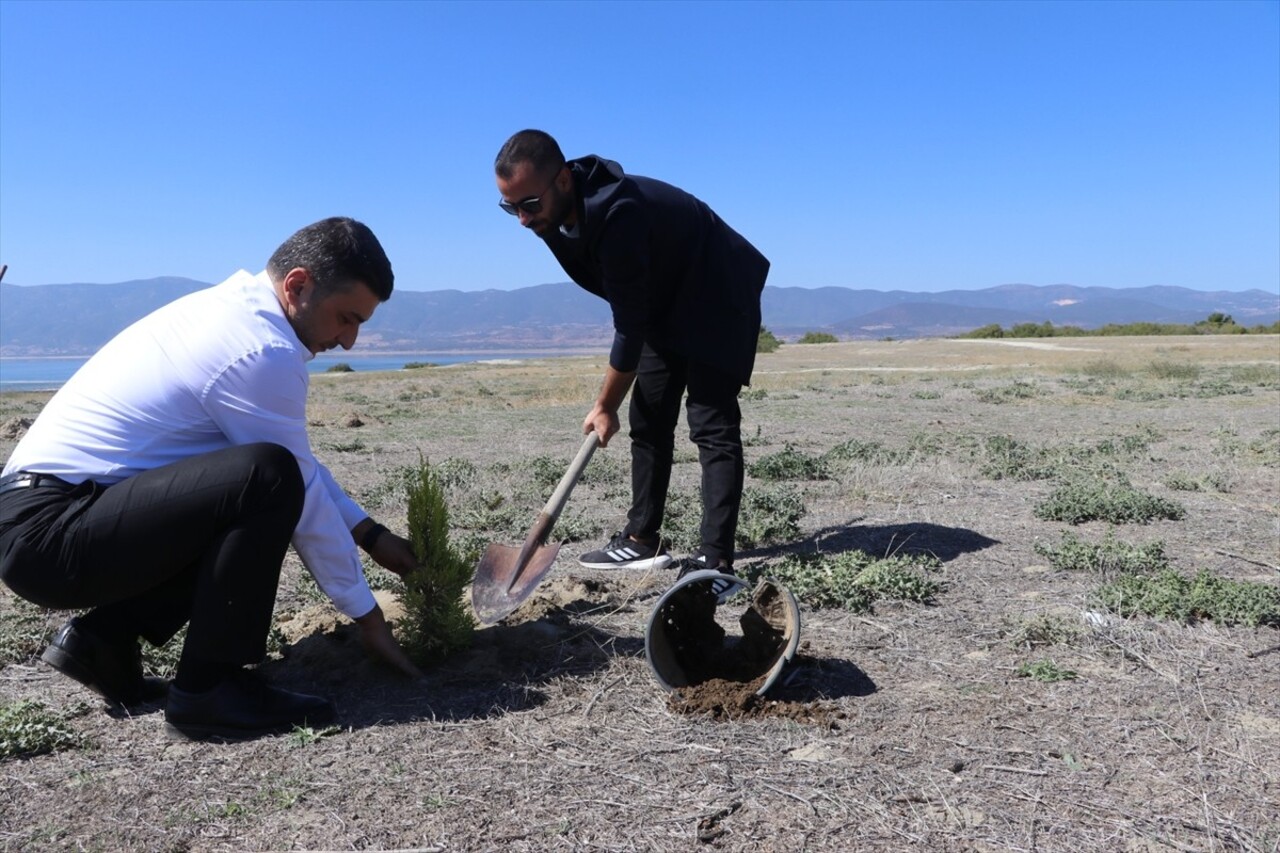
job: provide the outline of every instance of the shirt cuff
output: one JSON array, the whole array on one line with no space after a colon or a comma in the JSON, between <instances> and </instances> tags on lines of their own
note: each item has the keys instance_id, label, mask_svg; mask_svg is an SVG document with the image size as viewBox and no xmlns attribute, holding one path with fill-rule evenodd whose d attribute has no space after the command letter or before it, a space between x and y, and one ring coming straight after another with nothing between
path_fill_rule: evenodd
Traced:
<instances>
[{"instance_id":1,"label":"shirt cuff","mask_svg":"<svg viewBox=\"0 0 1280 853\"><path fill-rule=\"evenodd\" d=\"M369 613L377 606L377 602L372 592L366 584L362 584L360 589L352 589L336 596L331 596L334 605L342 614L354 620L363 617Z\"/></svg>"}]
</instances>

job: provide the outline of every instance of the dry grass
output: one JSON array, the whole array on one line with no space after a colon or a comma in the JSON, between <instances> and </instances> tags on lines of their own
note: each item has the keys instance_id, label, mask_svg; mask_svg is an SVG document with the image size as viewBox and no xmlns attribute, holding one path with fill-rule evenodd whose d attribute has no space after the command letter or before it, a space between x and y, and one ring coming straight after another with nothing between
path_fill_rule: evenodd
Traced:
<instances>
[{"instance_id":1,"label":"dry grass","mask_svg":"<svg viewBox=\"0 0 1280 853\"><path fill-rule=\"evenodd\" d=\"M580 571L572 558L595 542L570 542L537 597L505 624L477 632L477 646L411 685L365 662L350 635L310 599L296 559L289 560L277 607L288 654L263 666L273 679L334 696L344 730L320 738L284 737L224 746L166 743L158 712L119 717L93 712L72 721L89 746L0 764L0 846L5 849L268 850L997 850L1280 851L1280 631L1120 619L1092 609L1097 577L1050 568L1034 546L1059 542L1068 526L1033 515L1055 483L983 478L984 439L1003 435L1036 447L1079 448L1153 431L1157 437L1138 452L1107 457L1139 488L1183 503L1184 519L1113 528L1093 521L1069 529L1089 541L1159 542L1175 569L1274 584L1280 580L1280 452L1274 430L1280 405L1280 347L1275 336L1030 342L924 341L786 346L759 359L756 383L743 400L751 460L787 446L817 456L854 437L904 451L928 437L932 451L834 464L830 480L798 481L807 509L799 541L747 551L739 560L768 564L792 553L930 554L941 561L944 587L932 606L882 601L869 615L805 608L802 654L775 698L834 710L810 724L780 715L721 721L674 713L644 662L644 624L671 576ZM476 487L501 487L531 523L546 496L520 482L519 461L545 455L568 463L604 360L581 358L315 377L310 414L318 453L390 526L404 530L404 502L387 483L419 456L474 465ZM0 703L33 698L57 711L89 696L30 657L30 613L0 592L0 624L23 635L0 673ZM606 477L579 485L565 514L605 535L625 513L625 488ZM1231 490L1169 491L1172 471L1201 475L1228 471ZM37 413L44 395L0 395L0 426ZM1047 657L1079 677L1051 684L1017 676L1018 667ZM696 457L682 447L672 488L696 489ZM625 470L626 444L619 440L591 463ZM1196 365L1152 375L1151 363Z\"/></svg>"}]
</instances>

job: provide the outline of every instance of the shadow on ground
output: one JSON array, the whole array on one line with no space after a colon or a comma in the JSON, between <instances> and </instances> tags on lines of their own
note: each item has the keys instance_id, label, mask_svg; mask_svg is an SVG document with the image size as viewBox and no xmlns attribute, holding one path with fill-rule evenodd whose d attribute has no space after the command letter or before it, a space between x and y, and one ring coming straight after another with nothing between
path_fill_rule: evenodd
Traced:
<instances>
[{"instance_id":1,"label":"shadow on ground","mask_svg":"<svg viewBox=\"0 0 1280 853\"><path fill-rule=\"evenodd\" d=\"M266 662L258 668L268 680L285 688L317 693L335 701L342 726L356 728L424 720L453 721L484 719L538 707L547 700L539 686L561 676L585 677L606 667L613 657L643 655L643 639L636 637L622 637L554 615L534 621L512 625L501 624L477 630L472 648L452 656L441 666L427 670L422 681L412 681L369 659L360 645L357 627L347 623L326 632L311 634L286 647L281 659Z\"/></svg>"},{"instance_id":2,"label":"shadow on ground","mask_svg":"<svg viewBox=\"0 0 1280 853\"><path fill-rule=\"evenodd\" d=\"M850 661L838 658L819 658L801 654L795 658L768 694L771 699L793 702L810 702L822 700L835 700L847 697L865 697L873 694L879 689L875 682L860 668Z\"/></svg>"},{"instance_id":3,"label":"shadow on ground","mask_svg":"<svg viewBox=\"0 0 1280 853\"><path fill-rule=\"evenodd\" d=\"M740 551L738 556L750 558L771 558L793 553L838 553L857 550L880 557L902 554L925 554L933 556L945 563L965 554L980 551L1000 543L973 530L921 522L884 525L861 525L851 524L826 527L800 541L780 545Z\"/></svg>"}]
</instances>

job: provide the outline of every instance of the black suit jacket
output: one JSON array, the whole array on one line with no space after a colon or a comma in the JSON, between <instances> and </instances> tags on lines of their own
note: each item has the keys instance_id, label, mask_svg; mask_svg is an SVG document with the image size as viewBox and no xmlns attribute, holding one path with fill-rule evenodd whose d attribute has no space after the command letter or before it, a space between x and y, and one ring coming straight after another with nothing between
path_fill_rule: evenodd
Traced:
<instances>
[{"instance_id":1,"label":"black suit jacket","mask_svg":"<svg viewBox=\"0 0 1280 853\"><path fill-rule=\"evenodd\" d=\"M577 227L572 238L556 229L543 238L573 282L610 302L616 334L609 362L617 371L634 371L644 342L661 351L674 351L692 360L708 363L732 375L740 384L749 384L761 322L760 297L770 265L767 259L700 200L679 188L650 178L625 175L619 164L592 155L569 162L577 194Z\"/></svg>"}]
</instances>

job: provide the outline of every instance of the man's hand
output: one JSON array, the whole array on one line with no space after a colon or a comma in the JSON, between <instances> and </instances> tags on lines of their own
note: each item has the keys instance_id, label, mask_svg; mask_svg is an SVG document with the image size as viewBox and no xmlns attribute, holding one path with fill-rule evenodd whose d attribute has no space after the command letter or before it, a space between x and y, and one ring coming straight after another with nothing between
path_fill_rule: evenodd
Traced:
<instances>
[{"instance_id":1,"label":"man's hand","mask_svg":"<svg viewBox=\"0 0 1280 853\"><path fill-rule=\"evenodd\" d=\"M403 577L417 569L419 564L409 541L389 531L379 536L370 554L371 559L382 567Z\"/></svg>"},{"instance_id":2,"label":"man's hand","mask_svg":"<svg viewBox=\"0 0 1280 853\"><path fill-rule=\"evenodd\" d=\"M583 435L589 434L594 429L599 439L599 447L606 447L610 437L619 432L620 424L616 411L612 412L604 410L597 404L585 418L583 424Z\"/></svg>"},{"instance_id":3,"label":"man's hand","mask_svg":"<svg viewBox=\"0 0 1280 853\"><path fill-rule=\"evenodd\" d=\"M422 672L414 665L396 639L380 608L376 604L372 611L355 620L360 632L361 643L367 652L397 669L410 678L419 679L423 677Z\"/></svg>"},{"instance_id":4,"label":"man's hand","mask_svg":"<svg viewBox=\"0 0 1280 853\"><path fill-rule=\"evenodd\" d=\"M606 369L606 375L595 404L584 420L583 427L584 435L594 430L599 438L599 447L606 447L610 438L619 431L620 427L617 413L635 377L635 372L619 372L611 366Z\"/></svg>"},{"instance_id":5,"label":"man's hand","mask_svg":"<svg viewBox=\"0 0 1280 853\"><path fill-rule=\"evenodd\" d=\"M381 529L368 552L370 557L380 566L403 577L416 569L418 565L411 543L407 540L391 532L381 525L377 525L372 518L366 517L353 528L351 532L354 541L363 547L365 537L375 526Z\"/></svg>"}]
</instances>

